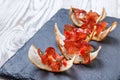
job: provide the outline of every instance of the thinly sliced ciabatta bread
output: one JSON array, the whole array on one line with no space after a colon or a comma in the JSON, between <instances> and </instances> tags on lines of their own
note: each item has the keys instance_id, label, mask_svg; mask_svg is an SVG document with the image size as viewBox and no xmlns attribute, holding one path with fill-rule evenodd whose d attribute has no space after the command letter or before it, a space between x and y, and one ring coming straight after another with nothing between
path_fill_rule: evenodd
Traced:
<instances>
[{"instance_id":1,"label":"thinly sliced ciabatta bread","mask_svg":"<svg viewBox=\"0 0 120 80\"><path fill-rule=\"evenodd\" d=\"M90 52L88 55L90 59L91 60L86 62L86 60L85 62L81 55L77 54L72 54L74 55L66 53L67 51L64 46L65 45L64 40L65 40L65 36L63 35L62 35L57 26L57 24L55 24L54 29L54 30L56 37L56 41L58 45L58 47L63 55L67 58L65 59L73 58L71 57L75 56L74 63L75 64L80 64L78 63L87 64L94 60L97 56L101 48L101 46L99 46L99 48L94 52Z\"/></svg>"},{"instance_id":2,"label":"thinly sliced ciabatta bread","mask_svg":"<svg viewBox=\"0 0 120 80\"><path fill-rule=\"evenodd\" d=\"M86 11L77 9L77 8L72 8L72 6L69 10L69 16L71 20L74 24L75 25L78 27L82 27L80 26L84 24L84 21L79 19L79 20L76 18L75 13L77 12L77 16L82 18L83 20L86 16L87 12ZM97 23L101 21L106 17L106 13L105 8L103 8L102 13L99 15L96 13L98 15L92 17L96 17L97 16L97 19L95 19L96 24ZM77 10L75 11L74 9L75 9ZM79 10L79 12L77 11ZM94 11L94 13L95 13L95 12ZM80 13L81 13L81 14L80 15Z\"/></svg>"},{"instance_id":3,"label":"thinly sliced ciabatta bread","mask_svg":"<svg viewBox=\"0 0 120 80\"><path fill-rule=\"evenodd\" d=\"M103 31L99 33L100 34L96 36L96 35L93 36L91 40L100 41L104 40L108 35L110 32L114 30L117 26L117 22L113 22L111 26L105 30L103 30Z\"/></svg>"},{"instance_id":4,"label":"thinly sliced ciabatta bread","mask_svg":"<svg viewBox=\"0 0 120 80\"><path fill-rule=\"evenodd\" d=\"M31 45L29 49L28 55L29 61L30 59L30 62L40 69L53 72L61 72L65 71L69 69L73 66L73 62L75 57L74 57L69 60L67 60L65 64L61 64L60 69L61 70L51 70L53 69L49 66L43 63L41 58L40 55L42 56L44 54L38 53L37 48L33 45Z\"/></svg>"},{"instance_id":5,"label":"thinly sliced ciabatta bread","mask_svg":"<svg viewBox=\"0 0 120 80\"><path fill-rule=\"evenodd\" d=\"M106 16L106 12L104 7L102 10L102 12L97 19L96 22L97 23L103 20L103 18L104 20Z\"/></svg>"},{"instance_id":6,"label":"thinly sliced ciabatta bread","mask_svg":"<svg viewBox=\"0 0 120 80\"><path fill-rule=\"evenodd\" d=\"M84 11L86 10L81 10L76 8L72 8L69 10L69 14L70 18L74 25L77 25L75 26L80 27L84 29L89 29L90 30L90 34L93 34L93 30L95 26L96 27L96 31L94 31L94 35L91 39L91 40L100 41L101 41L106 38L108 34L116 28L117 24L117 22L113 22L111 26L108 28L107 27L107 23L105 21L101 21L106 17L106 12L104 8L103 9L101 15L99 15L95 12L90 11L88 12ZM87 39L90 40L90 39L91 38Z\"/></svg>"}]
</instances>

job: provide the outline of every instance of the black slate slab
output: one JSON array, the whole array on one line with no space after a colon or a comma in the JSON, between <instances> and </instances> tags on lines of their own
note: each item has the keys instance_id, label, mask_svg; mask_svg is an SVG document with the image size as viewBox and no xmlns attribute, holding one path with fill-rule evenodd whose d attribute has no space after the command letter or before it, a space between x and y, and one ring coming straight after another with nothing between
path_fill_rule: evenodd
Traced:
<instances>
[{"instance_id":1,"label":"black slate slab","mask_svg":"<svg viewBox=\"0 0 120 80\"><path fill-rule=\"evenodd\" d=\"M94 60L91 64L87 65L75 65L70 69L67 71L60 73L54 73L41 70L36 67L32 64L30 62L28 58L28 51L31 44L35 44L35 46L40 48L44 51L48 46L52 46L60 53L57 47L54 34L54 23L56 22L61 31L63 32L63 28L64 24L68 23L72 23L71 22L68 16L68 10L62 9L58 12L58 13L47 22L34 36L20 49L18 51L15 55L0 68L0 76L9 78L9 80L18 80L16 79L23 80L120 80L120 40L120 20L115 18L108 17L104 20L111 24L113 21L117 21L118 23L118 27L111 33L109 35L104 41L100 42L91 42L91 44L95 46L97 49L98 45L102 45L102 49L99 54L96 60Z\"/></svg>"}]
</instances>

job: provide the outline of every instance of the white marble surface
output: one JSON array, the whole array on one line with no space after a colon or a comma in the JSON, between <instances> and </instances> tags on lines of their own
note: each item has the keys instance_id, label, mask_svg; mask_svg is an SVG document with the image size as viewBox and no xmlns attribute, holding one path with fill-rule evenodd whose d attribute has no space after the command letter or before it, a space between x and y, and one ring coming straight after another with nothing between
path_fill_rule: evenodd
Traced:
<instances>
[{"instance_id":1,"label":"white marble surface","mask_svg":"<svg viewBox=\"0 0 120 80\"><path fill-rule=\"evenodd\" d=\"M120 0L0 0L0 37L0 65L1 67L4 63L6 61L12 56L13 56L18 49L22 47L25 43L26 42L41 28L43 24L51 18L60 8L64 8L69 9L72 5L72 7L76 7L78 8L88 10L86 11L92 10L97 12L100 13L103 7L106 9L107 15L108 16L119 18L120 18ZM1 78L0 80L2 80Z\"/></svg>"}]
</instances>

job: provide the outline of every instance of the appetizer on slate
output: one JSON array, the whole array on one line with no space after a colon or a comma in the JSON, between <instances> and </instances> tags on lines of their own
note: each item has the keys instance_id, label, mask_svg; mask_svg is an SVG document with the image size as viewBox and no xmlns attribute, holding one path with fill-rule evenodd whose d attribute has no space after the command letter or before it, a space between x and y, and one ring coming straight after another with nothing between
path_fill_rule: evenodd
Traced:
<instances>
[{"instance_id":1,"label":"appetizer on slate","mask_svg":"<svg viewBox=\"0 0 120 80\"><path fill-rule=\"evenodd\" d=\"M48 71L55 72L61 72L65 71L69 69L74 65L72 64L88 64L96 58L101 48L101 46L99 46L97 50L94 49L89 42L92 40L99 41L101 41L106 38L108 34L116 28L117 24L117 22L113 22L111 26L107 28L107 25L108 23L102 20L106 17L106 13L104 7L103 10L100 16L98 13L94 12L91 10L88 12L84 11L86 10L81 10L76 8L72 8L69 10L69 14L70 18L74 25L69 24L65 24L64 29L64 34L61 33L58 28L57 24L55 22L54 30L57 44L59 49L62 54L63 55L59 55L55 50L53 47L48 47L45 52L46 53L41 53L43 52L39 49L35 48L34 44L33 46L32 44L31 46L28 53L29 60L36 66L41 69Z\"/></svg>"},{"instance_id":2,"label":"appetizer on slate","mask_svg":"<svg viewBox=\"0 0 120 80\"><path fill-rule=\"evenodd\" d=\"M28 55L29 59L31 62L32 63L39 68L47 71L58 72L66 71L67 70L72 67L73 63L75 57L71 58L70 60L66 60L63 56L58 55L58 54L53 47L48 47L45 52L46 53L42 53L40 49L35 48L34 44L33 46L32 44L31 47L30 47Z\"/></svg>"},{"instance_id":3,"label":"appetizer on slate","mask_svg":"<svg viewBox=\"0 0 120 80\"><path fill-rule=\"evenodd\" d=\"M100 41L101 41L112 31L116 28L117 24L117 22L113 22L113 23L108 29L107 26L107 22L103 21L102 20L106 17L106 13L104 7L102 12L100 16L98 13L94 12L91 10L88 12L84 11L86 10L81 10L76 8L72 8L69 10L69 14L70 18L74 25L77 25L75 26L79 27L83 29L87 29L89 31L89 35L90 34L94 31L94 34L91 40ZM95 31L93 30L95 29Z\"/></svg>"},{"instance_id":4,"label":"appetizer on slate","mask_svg":"<svg viewBox=\"0 0 120 80\"><path fill-rule=\"evenodd\" d=\"M106 16L106 12L104 8L103 9L102 13L101 14L100 16L98 13L94 12L91 10L89 12L85 12L87 11L81 9L81 10L77 8L70 8L69 12L69 16L71 20L77 27L81 27L84 23L91 23L91 25L95 23L97 23L103 20Z\"/></svg>"},{"instance_id":5,"label":"appetizer on slate","mask_svg":"<svg viewBox=\"0 0 120 80\"><path fill-rule=\"evenodd\" d=\"M94 51L96 52L91 52L94 50L92 46L86 41L85 40L87 36L87 31L83 30L79 28L74 27L71 25L65 25L64 28L64 35L61 34L57 26L57 24L55 24L55 28L54 29L56 37L56 41L58 45L58 49L59 48L61 52L66 58L67 59L71 58L75 56L75 58L74 63L77 64L81 63L84 64L88 64L97 57L98 54L100 49L101 49L101 46L99 46L98 50Z\"/></svg>"}]
</instances>

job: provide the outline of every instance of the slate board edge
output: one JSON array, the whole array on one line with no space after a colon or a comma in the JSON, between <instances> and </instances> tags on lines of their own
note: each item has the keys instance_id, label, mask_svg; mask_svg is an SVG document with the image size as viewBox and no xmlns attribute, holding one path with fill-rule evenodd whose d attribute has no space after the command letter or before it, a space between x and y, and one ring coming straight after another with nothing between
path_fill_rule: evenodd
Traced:
<instances>
[{"instance_id":1,"label":"slate board edge","mask_svg":"<svg viewBox=\"0 0 120 80\"><path fill-rule=\"evenodd\" d=\"M3 74L2 76L6 77L10 77L12 79L17 79L13 76L15 75L10 75L10 74L6 72L9 76ZM3 68L6 63L16 55L16 54L10 58L0 69L0 74L1 74L1 68ZM64 10L68 10L66 9L61 9L57 12ZM118 18L110 17L111 18L117 19ZM50 20L54 17L54 16L53 16ZM46 21L45 25L47 23ZM27 43L23 44L25 45ZM24 78L21 79L24 80ZM28 42L30 39L27 41ZM31 80L33 79L28 79ZM55 16L56 14L57 14L56 12ZM43 24L43 26L44 26L44 25ZM20 47L20 49L21 49L21 48ZM25 77L25 79L26 79L26 78ZM23 47L24 47L24 46L23 46ZM1 75L0 75L0 76L1 76Z\"/></svg>"}]
</instances>

